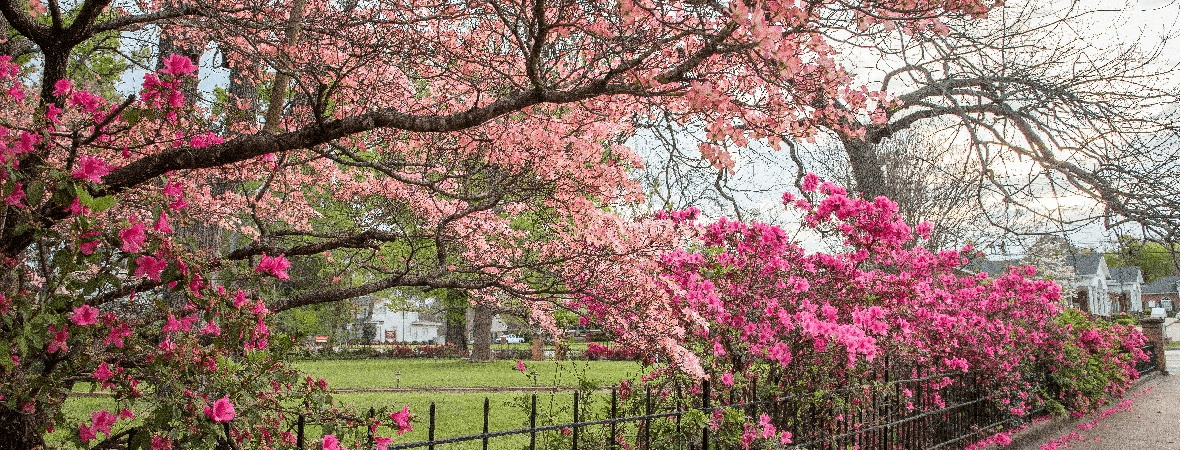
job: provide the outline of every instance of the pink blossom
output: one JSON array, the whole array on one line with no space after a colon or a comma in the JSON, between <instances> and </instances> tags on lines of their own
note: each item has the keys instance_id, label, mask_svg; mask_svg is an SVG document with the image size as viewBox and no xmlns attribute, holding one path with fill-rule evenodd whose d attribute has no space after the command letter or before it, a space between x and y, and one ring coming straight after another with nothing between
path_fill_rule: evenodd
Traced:
<instances>
[{"instance_id":1,"label":"pink blossom","mask_svg":"<svg viewBox=\"0 0 1180 450\"><path fill-rule=\"evenodd\" d=\"M61 96L68 95L72 88L73 84L71 80L67 79L60 79L55 82L54 87L54 96Z\"/></svg>"},{"instance_id":2,"label":"pink blossom","mask_svg":"<svg viewBox=\"0 0 1180 450\"><path fill-rule=\"evenodd\" d=\"M819 184L819 179L817 175L809 172L805 175L803 180L801 186L802 191L807 192L814 192L817 188Z\"/></svg>"},{"instance_id":3,"label":"pink blossom","mask_svg":"<svg viewBox=\"0 0 1180 450\"><path fill-rule=\"evenodd\" d=\"M322 450L343 450L339 445L338 438L332 434L328 434L323 436L321 444L322 446Z\"/></svg>"},{"instance_id":4,"label":"pink blossom","mask_svg":"<svg viewBox=\"0 0 1180 450\"><path fill-rule=\"evenodd\" d=\"M74 309L71 316L71 321L80 326L84 326L93 324L97 322L98 310L92 306L84 304Z\"/></svg>"},{"instance_id":5,"label":"pink blossom","mask_svg":"<svg viewBox=\"0 0 1180 450\"><path fill-rule=\"evenodd\" d=\"M84 155L79 158L77 168L71 174L73 178L88 180L94 183L102 183L101 178L110 173L111 167L103 159L87 155Z\"/></svg>"},{"instance_id":6,"label":"pink blossom","mask_svg":"<svg viewBox=\"0 0 1180 450\"><path fill-rule=\"evenodd\" d=\"M49 103L47 106L46 118L51 122L55 123L59 123L61 119L59 117L63 111L63 110L52 103Z\"/></svg>"},{"instance_id":7,"label":"pink blossom","mask_svg":"<svg viewBox=\"0 0 1180 450\"><path fill-rule=\"evenodd\" d=\"M392 444L392 437L384 437L378 436L374 438L375 444L377 450L387 450L388 445Z\"/></svg>"},{"instance_id":8,"label":"pink blossom","mask_svg":"<svg viewBox=\"0 0 1180 450\"><path fill-rule=\"evenodd\" d=\"M68 351L67 339L69 335L67 326L64 326L57 330L52 323L48 328L49 332L54 335L47 348L47 353L54 353L60 351Z\"/></svg>"},{"instance_id":9,"label":"pink blossom","mask_svg":"<svg viewBox=\"0 0 1180 450\"><path fill-rule=\"evenodd\" d=\"M116 416L105 409L100 411L96 411L91 414L92 426L95 432L99 432L110 435L111 428L116 422Z\"/></svg>"},{"instance_id":10,"label":"pink blossom","mask_svg":"<svg viewBox=\"0 0 1180 450\"><path fill-rule=\"evenodd\" d=\"M91 210L87 207L81 205L79 198L75 197L72 202L68 209L71 214L76 215L86 215L91 213Z\"/></svg>"},{"instance_id":11,"label":"pink blossom","mask_svg":"<svg viewBox=\"0 0 1180 450\"><path fill-rule=\"evenodd\" d=\"M221 423L228 422L234 418L236 414L233 404L229 401L228 396L223 396L223 397L213 402L212 406L206 406L203 413L209 418L215 422Z\"/></svg>"},{"instance_id":12,"label":"pink blossom","mask_svg":"<svg viewBox=\"0 0 1180 450\"><path fill-rule=\"evenodd\" d=\"M122 241L121 249L126 252L133 253L138 252L142 247L146 238L145 231L145 225L139 221L135 216L131 216L131 225L121 230L119 234Z\"/></svg>"},{"instance_id":13,"label":"pink blossom","mask_svg":"<svg viewBox=\"0 0 1180 450\"><path fill-rule=\"evenodd\" d=\"M189 58L176 54L172 54L163 60L163 67L159 72L166 75L180 76L187 75L197 71L197 67Z\"/></svg>"},{"instance_id":14,"label":"pink blossom","mask_svg":"<svg viewBox=\"0 0 1180 450\"><path fill-rule=\"evenodd\" d=\"M161 333L167 333L178 332L183 331L182 322L176 319L174 315L170 314L168 315L165 325L161 328Z\"/></svg>"},{"instance_id":15,"label":"pink blossom","mask_svg":"<svg viewBox=\"0 0 1180 450\"><path fill-rule=\"evenodd\" d=\"M410 423L410 415L408 405L403 407L403 410L390 414L390 418L394 420L398 428L397 434L401 435L408 431L412 431L412 427Z\"/></svg>"},{"instance_id":16,"label":"pink blossom","mask_svg":"<svg viewBox=\"0 0 1180 450\"><path fill-rule=\"evenodd\" d=\"M114 373L110 370L109 365L104 361L92 374L93 378L100 383L103 388L109 386L108 380L113 377Z\"/></svg>"},{"instance_id":17,"label":"pink blossom","mask_svg":"<svg viewBox=\"0 0 1180 450\"><path fill-rule=\"evenodd\" d=\"M721 376L720 381L723 386L730 387L734 386L734 377L732 373L726 373Z\"/></svg>"},{"instance_id":18,"label":"pink blossom","mask_svg":"<svg viewBox=\"0 0 1180 450\"><path fill-rule=\"evenodd\" d=\"M157 232L168 234L173 233L173 229L171 228L168 222L168 217L166 212L161 211L158 219L153 227L153 229Z\"/></svg>"},{"instance_id":19,"label":"pink blossom","mask_svg":"<svg viewBox=\"0 0 1180 450\"><path fill-rule=\"evenodd\" d=\"M171 440L166 437L158 435L153 435L151 441L151 450L172 450Z\"/></svg>"},{"instance_id":20,"label":"pink blossom","mask_svg":"<svg viewBox=\"0 0 1180 450\"><path fill-rule=\"evenodd\" d=\"M189 146L195 148L203 148L224 142L224 140L210 132L194 136L190 139Z\"/></svg>"},{"instance_id":21,"label":"pink blossom","mask_svg":"<svg viewBox=\"0 0 1180 450\"><path fill-rule=\"evenodd\" d=\"M261 259L255 270L257 272L264 272L272 275L279 279L288 280L289 277L286 271L290 266L290 262L284 258L284 253L277 256L262 255Z\"/></svg>"},{"instance_id":22,"label":"pink blossom","mask_svg":"<svg viewBox=\"0 0 1180 450\"><path fill-rule=\"evenodd\" d=\"M83 442L83 443L87 443L92 440L96 439L97 435L95 431L91 429L87 424L83 424L79 426L79 436Z\"/></svg>"},{"instance_id":23,"label":"pink blossom","mask_svg":"<svg viewBox=\"0 0 1180 450\"><path fill-rule=\"evenodd\" d=\"M516 369L522 372L526 372L527 369L525 365L521 360L517 360L516 363Z\"/></svg>"},{"instance_id":24,"label":"pink blossom","mask_svg":"<svg viewBox=\"0 0 1180 450\"><path fill-rule=\"evenodd\" d=\"M144 276L155 281L161 281L161 272L166 269L168 264L167 260L163 258L156 258L152 256L145 255L136 258L136 267L134 272L134 276L139 277Z\"/></svg>"},{"instance_id":25,"label":"pink blossom","mask_svg":"<svg viewBox=\"0 0 1180 450\"><path fill-rule=\"evenodd\" d=\"M209 321L206 326L201 329L201 333L216 336L218 336L222 333L219 327L214 321Z\"/></svg>"},{"instance_id":26,"label":"pink blossom","mask_svg":"<svg viewBox=\"0 0 1180 450\"><path fill-rule=\"evenodd\" d=\"M5 199L5 204L9 206L23 207L22 202L26 195L25 191L23 190L22 183L16 182L12 191Z\"/></svg>"}]
</instances>

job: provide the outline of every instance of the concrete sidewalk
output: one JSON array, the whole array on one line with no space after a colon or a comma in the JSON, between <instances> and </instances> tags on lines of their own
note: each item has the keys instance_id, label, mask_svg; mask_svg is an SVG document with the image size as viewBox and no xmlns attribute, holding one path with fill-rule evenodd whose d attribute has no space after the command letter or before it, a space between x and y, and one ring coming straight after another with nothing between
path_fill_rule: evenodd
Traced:
<instances>
[{"instance_id":1,"label":"concrete sidewalk","mask_svg":"<svg viewBox=\"0 0 1180 450\"><path fill-rule=\"evenodd\" d=\"M1011 448L1019 450L1040 450L1044 444L1057 443L1056 449L1087 450L1180 450L1180 350L1171 350L1166 353L1171 376L1164 376L1157 374L1147 377L1131 392L1124 397L1133 401L1129 408L1119 408L1109 416L1097 420L1092 416L1029 430L1027 436L1020 436Z\"/></svg>"}]
</instances>

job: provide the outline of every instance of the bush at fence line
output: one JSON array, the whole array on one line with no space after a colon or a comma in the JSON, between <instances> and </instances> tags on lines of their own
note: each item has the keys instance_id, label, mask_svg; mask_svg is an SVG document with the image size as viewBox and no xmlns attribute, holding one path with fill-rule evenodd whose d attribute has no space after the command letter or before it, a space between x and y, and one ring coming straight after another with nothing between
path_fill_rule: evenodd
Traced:
<instances>
[{"instance_id":1,"label":"bush at fence line","mask_svg":"<svg viewBox=\"0 0 1180 450\"><path fill-rule=\"evenodd\" d=\"M627 361L638 361L651 362L654 360L651 354L636 348L617 344L610 346L589 342L583 354L585 359L592 360Z\"/></svg>"},{"instance_id":2,"label":"bush at fence line","mask_svg":"<svg viewBox=\"0 0 1180 450\"><path fill-rule=\"evenodd\" d=\"M1079 310L1069 309L1057 317L1056 324L1065 335L1063 351L1044 364L1043 369L1050 374L1047 381L1048 394L1046 399L1053 410L1061 412L1068 411L1078 415L1093 411L1104 404L1107 398L1121 396L1132 381L1140 377L1135 367L1137 362L1146 360L1148 356L1141 350L1146 342L1145 336L1132 325L1112 323Z\"/></svg>"},{"instance_id":3,"label":"bush at fence line","mask_svg":"<svg viewBox=\"0 0 1180 450\"><path fill-rule=\"evenodd\" d=\"M989 384L982 388L1008 399L1003 408L1021 415L1044 401L1045 387L1028 382L1031 373L1079 346L1106 362L1108 353L1136 339L1094 339L1063 329L1058 319L1060 287L1051 281L1036 279L1033 267L1015 268L1000 274L967 274L963 269L972 248L932 252L917 244L933 230L928 222L911 229L897 214L897 204L883 197L867 200L849 196L844 189L809 174L802 183L808 199L784 194L783 203L803 211L806 225L843 235L845 250L839 253L807 252L778 226L722 220L698 226L699 236L693 245L664 255L661 279L665 301L650 301L650 308L625 314L599 307L599 299L634 294L623 290L594 293L572 306L584 308L604 329L611 329L621 342L644 351L663 351L691 379L709 378L720 392L749 390L754 383L788 394L834 390L856 380L873 380L900 367L910 368L893 376L916 377L951 371L977 371ZM1131 376L1092 377L1098 388L1062 386L1070 395L1090 398L1100 392L1117 394L1125 388ZM653 347L643 339L653 328L681 344ZM697 218L692 209L663 215L689 225ZM932 385L933 405L942 403L939 391L947 386ZM1088 408L1097 398L1088 402L1069 401L1066 408Z\"/></svg>"}]
</instances>

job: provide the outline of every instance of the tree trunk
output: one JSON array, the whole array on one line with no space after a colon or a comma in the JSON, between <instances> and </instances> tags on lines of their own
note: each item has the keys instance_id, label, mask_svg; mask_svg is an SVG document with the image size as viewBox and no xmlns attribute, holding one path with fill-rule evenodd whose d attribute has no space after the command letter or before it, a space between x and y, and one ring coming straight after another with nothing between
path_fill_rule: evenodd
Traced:
<instances>
[{"instance_id":1,"label":"tree trunk","mask_svg":"<svg viewBox=\"0 0 1180 450\"><path fill-rule=\"evenodd\" d=\"M544 356L543 345L543 334L539 329L538 332L534 334L533 338L531 342L531 359L535 361L543 360Z\"/></svg>"},{"instance_id":2,"label":"tree trunk","mask_svg":"<svg viewBox=\"0 0 1180 450\"><path fill-rule=\"evenodd\" d=\"M0 436L4 436L0 441L0 450L29 450L44 448L45 444L43 437L40 431L40 424L37 418L39 413L28 414L2 406L0 406Z\"/></svg>"},{"instance_id":3,"label":"tree trunk","mask_svg":"<svg viewBox=\"0 0 1180 450\"><path fill-rule=\"evenodd\" d=\"M492 343L491 328L494 311L491 307L483 305L475 305L474 310L475 310L472 333L472 342L471 361L492 361L491 347Z\"/></svg>"},{"instance_id":4,"label":"tree trunk","mask_svg":"<svg viewBox=\"0 0 1180 450\"><path fill-rule=\"evenodd\" d=\"M467 311L471 306L468 295L464 291L456 290L447 290L442 299L446 343L453 344L465 354L469 349L467 334Z\"/></svg>"},{"instance_id":5,"label":"tree trunk","mask_svg":"<svg viewBox=\"0 0 1180 450\"><path fill-rule=\"evenodd\" d=\"M860 139L850 138L841 138L842 144L847 154L856 184L855 189L863 198L872 199L878 196L889 194L884 169L876 153L876 145L870 143Z\"/></svg>"}]
</instances>

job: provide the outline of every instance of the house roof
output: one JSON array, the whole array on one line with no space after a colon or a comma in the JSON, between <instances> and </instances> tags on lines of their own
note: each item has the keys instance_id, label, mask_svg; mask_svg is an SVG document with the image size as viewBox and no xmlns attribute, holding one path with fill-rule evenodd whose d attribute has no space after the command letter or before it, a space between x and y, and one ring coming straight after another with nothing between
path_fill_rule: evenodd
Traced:
<instances>
[{"instance_id":1,"label":"house roof","mask_svg":"<svg viewBox=\"0 0 1180 450\"><path fill-rule=\"evenodd\" d=\"M1074 268L1078 275L1094 275L1098 273L1098 270L1103 260L1103 255L1098 253L1091 253L1083 254L1071 253L1066 256L1066 263L1070 265Z\"/></svg>"},{"instance_id":2,"label":"house roof","mask_svg":"<svg viewBox=\"0 0 1180 450\"><path fill-rule=\"evenodd\" d=\"M978 258L968 262L968 264L962 268L971 273L987 272L989 276L994 277L1005 274L1011 266L1018 265L1020 262L1016 260L1000 261L994 261L983 258Z\"/></svg>"},{"instance_id":3,"label":"house roof","mask_svg":"<svg viewBox=\"0 0 1180 450\"><path fill-rule=\"evenodd\" d=\"M1142 279L1142 270L1137 266L1126 266L1120 267L1110 268L1110 278L1118 281L1121 283L1133 283Z\"/></svg>"},{"instance_id":4,"label":"house roof","mask_svg":"<svg viewBox=\"0 0 1180 450\"><path fill-rule=\"evenodd\" d=\"M1180 282L1180 276L1168 276L1159 279L1151 283L1143 285L1142 289L1142 293L1147 294L1177 293L1177 283Z\"/></svg>"}]
</instances>

